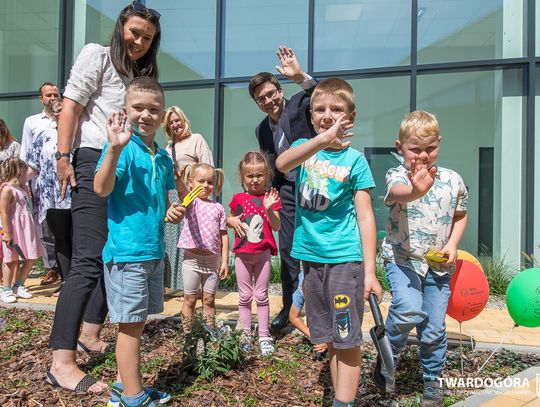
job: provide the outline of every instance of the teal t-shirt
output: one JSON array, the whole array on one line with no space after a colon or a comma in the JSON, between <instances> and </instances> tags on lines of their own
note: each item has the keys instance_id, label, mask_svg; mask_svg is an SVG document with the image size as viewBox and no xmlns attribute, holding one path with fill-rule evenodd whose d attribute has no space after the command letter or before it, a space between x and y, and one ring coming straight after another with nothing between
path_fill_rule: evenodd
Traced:
<instances>
[{"instance_id":1,"label":"teal t-shirt","mask_svg":"<svg viewBox=\"0 0 540 407\"><path fill-rule=\"evenodd\" d=\"M375 184L365 156L360 152L350 147L340 151L321 150L296 168L296 212L294 237L291 255L297 259L322 263L338 263L363 260L361 244L354 205L354 191L373 188ZM294 147L308 141L308 139L299 139L290 146Z\"/></svg>"},{"instance_id":2,"label":"teal t-shirt","mask_svg":"<svg viewBox=\"0 0 540 407\"><path fill-rule=\"evenodd\" d=\"M103 262L136 262L164 258L165 251L164 236L164 219L166 211L166 199L167 191L175 188L172 160L165 151L155 143L155 155L142 141L138 136L132 135L131 139L121 152L116 169L116 179L114 188L108 199L108 238L103 251ZM105 155L108 145L106 144L96 168L96 173Z\"/></svg>"}]
</instances>

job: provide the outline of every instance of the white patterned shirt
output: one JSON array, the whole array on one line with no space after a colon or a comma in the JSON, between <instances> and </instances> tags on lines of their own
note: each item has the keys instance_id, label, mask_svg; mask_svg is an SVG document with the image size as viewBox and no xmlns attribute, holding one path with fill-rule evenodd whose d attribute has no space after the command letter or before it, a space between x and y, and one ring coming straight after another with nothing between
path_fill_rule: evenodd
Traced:
<instances>
[{"instance_id":1,"label":"white patterned shirt","mask_svg":"<svg viewBox=\"0 0 540 407\"><path fill-rule=\"evenodd\" d=\"M384 261L395 263L413 270L424 277L430 267L434 273L439 275L452 274L456 266L444 266L428 263L424 256L432 248L440 250L444 247L448 240L452 230L454 215L456 211L467 211L468 192L461 176L455 171L438 166L434 183L429 191L420 199L404 204L394 202L389 199L389 192L392 186L400 184L410 185L406 168L401 164L399 167L389 169L386 175L386 194L384 202L390 208L386 230L386 236L382 245L382 256Z\"/></svg>"}]
</instances>

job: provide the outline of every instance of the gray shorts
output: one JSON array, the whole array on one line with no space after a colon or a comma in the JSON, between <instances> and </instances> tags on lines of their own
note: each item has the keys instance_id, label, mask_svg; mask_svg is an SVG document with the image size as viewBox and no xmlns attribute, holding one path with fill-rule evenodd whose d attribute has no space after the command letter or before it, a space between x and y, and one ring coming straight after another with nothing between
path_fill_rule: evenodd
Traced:
<instances>
[{"instance_id":1,"label":"gray shorts","mask_svg":"<svg viewBox=\"0 0 540 407\"><path fill-rule=\"evenodd\" d=\"M162 312L164 308L164 263L162 259L131 263L104 263L106 296L109 312L109 319L111 323L137 323L146 321L148 315Z\"/></svg>"},{"instance_id":2,"label":"gray shorts","mask_svg":"<svg viewBox=\"0 0 540 407\"><path fill-rule=\"evenodd\" d=\"M331 343L335 349L348 349L359 347L362 341L362 332L361 327L363 318L364 306L363 292L364 286L364 268L362 262L352 262L336 264L332 264L309 262L303 262L305 293L305 305L308 325L312 344Z\"/></svg>"}]
</instances>

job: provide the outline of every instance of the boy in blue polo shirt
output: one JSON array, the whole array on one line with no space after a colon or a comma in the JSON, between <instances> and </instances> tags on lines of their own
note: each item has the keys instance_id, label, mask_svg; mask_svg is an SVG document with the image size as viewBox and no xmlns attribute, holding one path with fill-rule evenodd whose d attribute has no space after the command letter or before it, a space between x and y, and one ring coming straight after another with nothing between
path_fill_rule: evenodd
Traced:
<instances>
[{"instance_id":1,"label":"boy in blue polo shirt","mask_svg":"<svg viewBox=\"0 0 540 407\"><path fill-rule=\"evenodd\" d=\"M175 204L168 209L167 191L175 188L172 161L164 150L159 148L154 140L164 114L164 96L162 88L156 80L148 77L138 77L127 86L124 111L112 114L107 122L108 142L97 165L94 186L96 194L103 197L108 196L108 238L103 251L105 282L110 322L119 324L116 348L116 355L118 366L118 380L113 387L111 399L107 406L156 406L169 400L171 395L149 388L142 388L140 369L140 340L148 314L155 314L163 311L163 298L164 218L173 223L179 223L183 217L185 209Z\"/></svg>"}]
</instances>

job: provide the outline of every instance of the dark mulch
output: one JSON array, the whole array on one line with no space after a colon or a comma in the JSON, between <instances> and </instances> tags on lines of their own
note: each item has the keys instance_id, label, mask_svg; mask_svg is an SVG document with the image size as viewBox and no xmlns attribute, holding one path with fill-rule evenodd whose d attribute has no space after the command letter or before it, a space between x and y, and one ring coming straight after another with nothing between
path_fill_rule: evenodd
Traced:
<instances>
[{"instance_id":1,"label":"dark mulch","mask_svg":"<svg viewBox=\"0 0 540 407\"><path fill-rule=\"evenodd\" d=\"M291 334L276 338L277 350L274 356L263 359L256 350L235 370L209 381L201 380L184 368L182 362L182 338L178 331L180 323L170 320L149 322L143 338L142 361L143 378L146 385L151 385L174 394L170 406L313 406L330 405L332 398L331 380L327 363L313 360L310 346L299 336ZM81 395L53 388L44 381L45 373L51 361L51 353L47 346L53 313L0 308L0 406L105 406L109 394L93 395ZM397 394L391 397L379 394L372 383L371 375L376 354L372 345L366 344L363 354L363 372L356 406L390 406L395 405L412 406L416 405L422 390L421 372L418 359L418 347L410 346L401 359L397 380ZM504 351L494 358L482 373L483 377L504 377L540 363L540 355L520 354ZM113 353L91 357L80 352L78 362L82 369L111 384L116 376L116 361ZM487 352L464 351L465 376L476 376L475 372L487 357ZM459 351L455 349L448 352L448 364L445 376L461 377ZM449 405L464 398L472 392L452 390L446 398L445 404ZM105 324L104 340L114 342L115 327Z\"/></svg>"}]
</instances>

